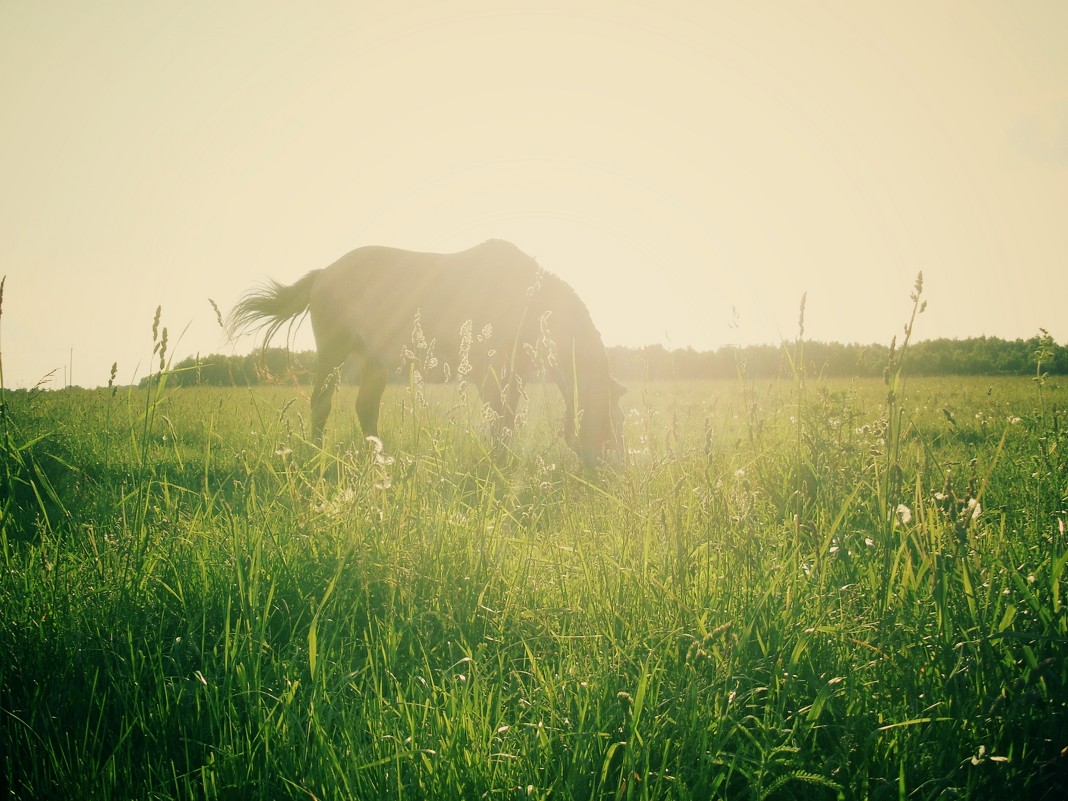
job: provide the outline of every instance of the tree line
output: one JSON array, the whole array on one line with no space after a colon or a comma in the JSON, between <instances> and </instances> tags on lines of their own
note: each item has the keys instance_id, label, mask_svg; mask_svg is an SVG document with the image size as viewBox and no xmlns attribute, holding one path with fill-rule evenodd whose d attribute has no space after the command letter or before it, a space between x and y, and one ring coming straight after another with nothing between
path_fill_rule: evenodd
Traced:
<instances>
[{"instance_id":1,"label":"tree line","mask_svg":"<svg viewBox=\"0 0 1068 801\"><path fill-rule=\"evenodd\" d=\"M810 376L857 378L882 376L891 356L891 347L877 344L862 345L805 341L801 343L743 347L727 346L711 351L698 351L691 349L667 349L658 345L641 348L611 348L609 354L618 378L683 379L727 378L742 375L752 378L773 378L791 375L796 365ZM936 376L1007 375L1068 374L1068 347L1057 344L1047 334L1026 339L1007 340L991 337L960 339L939 339L910 343L906 354L895 351L895 359L904 358L904 370L911 375Z\"/></svg>"},{"instance_id":2,"label":"tree line","mask_svg":"<svg viewBox=\"0 0 1068 801\"><path fill-rule=\"evenodd\" d=\"M810 376L857 378L882 376L891 356L890 346L805 341L759 346L725 346L714 350L670 349L660 345L637 347L612 346L607 349L612 372L620 380L693 380L735 378L768 379L791 376L796 366ZM930 340L911 343L904 357L906 373L913 375L935 376L1068 374L1068 347L1057 343L1046 333L1028 339L1005 340L994 337ZM314 351L291 352L280 348L270 348L245 355L213 355L189 357L170 368L168 384L180 386L249 386L284 383L311 383L317 358ZM354 368L343 373L342 382L358 382L358 373ZM404 370L393 373L393 381L407 382L409 373ZM143 386L156 379L156 375L141 380Z\"/></svg>"}]
</instances>

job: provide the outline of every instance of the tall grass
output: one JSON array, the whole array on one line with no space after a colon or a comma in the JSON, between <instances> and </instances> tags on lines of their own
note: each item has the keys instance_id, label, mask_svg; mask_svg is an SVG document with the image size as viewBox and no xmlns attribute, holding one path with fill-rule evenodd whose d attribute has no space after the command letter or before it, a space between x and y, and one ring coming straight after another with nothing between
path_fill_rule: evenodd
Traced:
<instances>
[{"instance_id":1,"label":"tall grass","mask_svg":"<svg viewBox=\"0 0 1068 801\"><path fill-rule=\"evenodd\" d=\"M499 445L473 396L412 381L387 392L380 448L362 441L352 412L337 415L324 452L305 441L304 400L292 390L166 389L165 349L154 334L161 379L144 390L5 393L5 461L23 458L5 480L23 494L3 504L0 654L0 781L13 798L453 798L698 799L1060 797L1068 783L1068 635L1062 583L1066 560L1066 440L1057 411L1064 388L1055 381L903 381L902 346L885 384L823 381L804 363L802 318L791 379L778 383L641 384L626 395L628 463L590 477L555 435L563 405L532 387L525 425ZM351 390L341 390L336 408L352 410Z\"/></svg>"}]
</instances>

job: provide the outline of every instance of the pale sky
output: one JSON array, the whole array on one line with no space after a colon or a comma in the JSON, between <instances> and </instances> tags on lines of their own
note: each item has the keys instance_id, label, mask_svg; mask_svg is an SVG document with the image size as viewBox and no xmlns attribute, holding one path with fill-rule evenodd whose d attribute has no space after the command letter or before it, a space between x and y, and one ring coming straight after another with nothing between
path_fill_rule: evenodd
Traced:
<instances>
[{"instance_id":1,"label":"pale sky","mask_svg":"<svg viewBox=\"0 0 1068 801\"><path fill-rule=\"evenodd\" d=\"M1068 5L1057 0L686 2L444 0L319 2L0 2L0 275L7 275L0 328L6 387L30 387L55 368L52 386L105 384L113 361L124 384L153 370L151 323L159 304L175 356L235 352L218 327L209 297L227 311L248 287L271 277L287 283L363 244L454 252L491 238L508 239L576 287L609 344L710 348L794 339L801 296L807 291L806 338L888 344L907 321L914 278L923 270L929 308L917 323L915 337L1029 337L1044 326L1060 343L1068 340Z\"/></svg>"}]
</instances>

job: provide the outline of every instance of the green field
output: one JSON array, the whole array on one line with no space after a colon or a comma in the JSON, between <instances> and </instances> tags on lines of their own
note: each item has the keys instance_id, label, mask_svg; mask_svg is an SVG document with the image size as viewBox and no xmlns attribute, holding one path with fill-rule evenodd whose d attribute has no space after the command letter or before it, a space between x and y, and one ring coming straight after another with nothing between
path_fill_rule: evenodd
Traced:
<instances>
[{"instance_id":1,"label":"green field","mask_svg":"<svg viewBox=\"0 0 1068 801\"><path fill-rule=\"evenodd\" d=\"M341 392L323 453L304 440L307 399L301 388L96 390L6 394L0 444L3 459L0 666L0 780L5 798L262 799L828 799L1061 798L1068 787L1068 617L1063 582L1068 554L1068 426L1063 414L1068 386L1058 379L912 379L892 371L893 397L879 380L631 384L625 397L627 461L593 475L583 472L556 432L561 405L549 387L533 386L523 424L506 443L494 443L477 401L453 387L391 387L383 410L383 453L361 440L352 410L352 389Z\"/></svg>"}]
</instances>

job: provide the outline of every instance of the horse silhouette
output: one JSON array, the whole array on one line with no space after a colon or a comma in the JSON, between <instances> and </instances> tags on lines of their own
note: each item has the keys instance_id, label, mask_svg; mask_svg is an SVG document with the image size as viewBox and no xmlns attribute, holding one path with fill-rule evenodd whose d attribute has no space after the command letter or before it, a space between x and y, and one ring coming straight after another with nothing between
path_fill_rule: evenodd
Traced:
<instances>
[{"instance_id":1,"label":"horse silhouette","mask_svg":"<svg viewBox=\"0 0 1068 801\"><path fill-rule=\"evenodd\" d=\"M320 445L341 366L351 359L360 368L356 408L363 435L377 437L380 405L390 369L404 364L416 346L429 350L455 373L474 384L504 427L512 429L524 384L542 373L560 388L565 406L564 437L588 466L621 450L621 415L617 399L624 389L611 378L603 342L584 303L564 281L540 268L535 260L508 242L492 240L465 251L451 254L422 253L377 246L358 248L324 269L314 270L289 287L273 281L246 294L232 310L230 324L232 332L266 328L265 343L287 322L309 312L317 349L318 360L311 402L313 439Z\"/></svg>"}]
</instances>

